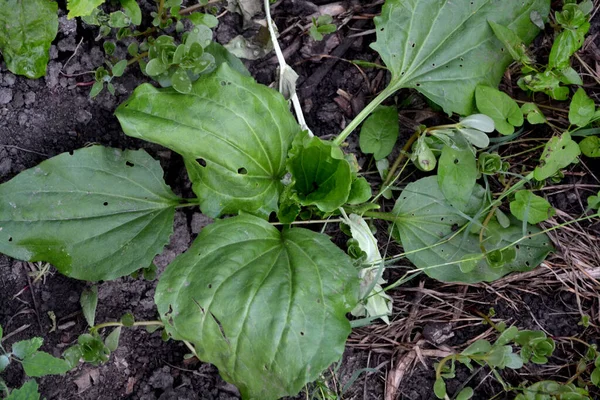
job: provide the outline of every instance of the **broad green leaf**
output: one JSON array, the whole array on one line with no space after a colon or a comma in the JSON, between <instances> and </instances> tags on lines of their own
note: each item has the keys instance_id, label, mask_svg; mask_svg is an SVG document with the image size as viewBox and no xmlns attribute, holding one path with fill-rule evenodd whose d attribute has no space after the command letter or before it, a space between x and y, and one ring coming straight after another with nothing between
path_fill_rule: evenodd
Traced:
<instances>
[{"instance_id":1,"label":"broad green leaf","mask_svg":"<svg viewBox=\"0 0 600 400\"><path fill-rule=\"evenodd\" d=\"M118 77L122 76L127 66L127 60L121 60L114 65L111 71L113 75L113 76Z\"/></svg>"},{"instance_id":2,"label":"broad green leaf","mask_svg":"<svg viewBox=\"0 0 600 400\"><path fill-rule=\"evenodd\" d=\"M471 149L456 149L448 146L444 146L439 162L438 171L438 180L441 190L448 202L458 209L463 210L468 204L475 186L478 173L476 159Z\"/></svg>"},{"instance_id":3,"label":"broad green leaf","mask_svg":"<svg viewBox=\"0 0 600 400\"><path fill-rule=\"evenodd\" d=\"M132 24L137 26L141 24L142 19L142 15L141 10L136 0L120 0L121 5L125 11L125 13L130 19Z\"/></svg>"},{"instance_id":4,"label":"broad green leaf","mask_svg":"<svg viewBox=\"0 0 600 400\"><path fill-rule=\"evenodd\" d=\"M394 91L400 88L414 88L442 107L448 113L455 112L464 116L473 112L475 87L480 84L497 87L506 68L512 61L512 57L497 38L489 25L489 21L505 26L521 38L526 44L530 43L540 30L530 20L531 12L538 12L544 19L548 15L550 0L515 0L495 1L491 0L455 1L425 0L386 0L380 17L375 18L377 41L372 46L380 55L392 74L390 90Z\"/></svg>"},{"instance_id":5,"label":"broad green leaf","mask_svg":"<svg viewBox=\"0 0 600 400\"><path fill-rule=\"evenodd\" d=\"M148 84L140 85L131 97L117 109L116 114L126 134L163 145L183 155L193 184L193 189L199 199L201 211L209 217L246 211L265 217L277 209L277 203L282 187L280 181L286 172L285 166L287 153L294 137L300 130L293 117L284 98L278 93L233 70L226 64L222 64L214 73L198 78L189 94L182 94L172 89L157 89Z\"/></svg>"},{"instance_id":6,"label":"broad green leaf","mask_svg":"<svg viewBox=\"0 0 600 400\"><path fill-rule=\"evenodd\" d=\"M304 206L314 205L324 212L333 212L348 201L353 181L351 167L340 148L331 142L327 142L315 137L309 137L306 133L302 133L295 141L289 155L288 168L294 180L293 188L300 204Z\"/></svg>"},{"instance_id":7,"label":"broad green leaf","mask_svg":"<svg viewBox=\"0 0 600 400\"><path fill-rule=\"evenodd\" d=\"M153 58L146 64L145 71L146 74L152 77L154 77L166 72L169 67L170 66L166 64L159 58ZM139 89L141 86L137 88Z\"/></svg>"},{"instance_id":8,"label":"broad green leaf","mask_svg":"<svg viewBox=\"0 0 600 400\"><path fill-rule=\"evenodd\" d=\"M57 14L58 6L56 2L47 0L4 0L0 8L0 51L8 69L15 74L23 75L29 78L34 79L44 76L46 72L46 67L49 60L49 49L58 32L58 18Z\"/></svg>"},{"instance_id":9,"label":"broad green leaf","mask_svg":"<svg viewBox=\"0 0 600 400\"><path fill-rule=\"evenodd\" d=\"M547 200L542 197L538 196L527 190L521 190L515 193L515 199L510 202L510 208L511 214L521 221L526 221L531 224L536 224L546 220L554 215L555 211Z\"/></svg>"},{"instance_id":10,"label":"broad green leaf","mask_svg":"<svg viewBox=\"0 0 600 400\"><path fill-rule=\"evenodd\" d=\"M481 339L474 342L461 352L462 355L466 355L485 354L491 351L492 350L492 346L489 341Z\"/></svg>"},{"instance_id":11,"label":"broad green leaf","mask_svg":"<svg viewBox=\"0 0 600 400\"><path fill-rule=\"evenodd\" d=\"M582 153L586 156L592 158L600 158L600 138L597 136L588 136L579 143L579 147Z\"/></svg>"},{"instance_id":12,"label":"broad green leaf","mask_svg":"<svg viewBox=\"0 0 600 400\"><path fill-rule=\"evenodd\" d=\"M596 386L600 386L600 368L595 368L590 375L590 379L592 383Z\"/></svg>"},{"instance_id":13,"label":"broad green leaf","mask_svg":"<svg viewBox=\"0 0 600 400\"><path fill-rule=\"evenodd\" d=\"M512 346L493 346L491 351L487 354L485 362L492 367L503 369L506 367L506 363L509 362L509 355L512 354Z\"/></svg>"},{"instance_id":14,"label":"broad green leaf","mask_svg":"<svg viewBox=\"0 0 600 400\"><path fill-rule=\"evenodd\" d=\"M559 72L561 82L568 85L583 85L583 81L578 72L573 69L573 68L569 66L556 72Z\"/></svg>"},{"instance_id":15,"label":"broad green leaf","mask_svg":"<svg viewBox=\"0 0 600 400\"><path fill-rule=\"evenodd\" d=\"M0 372L4 371L6 367L10 364L10 360L8 356L4 355L0 355Z\"/></svg>"},{"instance_id":16,"label":"broad green leaf","mask_svg":"<svg viewBox=\"0 0 600 400\"><path fill-rule=\"evenodd\" d=\"M191 80L188 75L187 71L182 68L178 68L172 76L171 80L173 88L178 92L184 94L190 93L192 89L192 84Z\"/></svg>"},{"instance_id":17,"label":"broad green leaf","mask_svg":"<svg viewBox=\"0 0 600 400\"><path fill-rule=\"evenodd\" d=\"M432 150L428 145L426 135L421 135L413 147L413 151L411 155L411 159L417 168L421 170L426 172L434 170L437 164L437 160Z\"/></svg>"},{"instance_id":18,"label":"broad green leaf","mask_svg":"<svg viewBox=\"0 0 600 400\"><path fill-rule=\"evenodd\" d=\"M92 327L94 326L95 317L98 300L98 289L96 284L89 289L85 289L82 293L80 297L80 306L81 304L83 314L89 326Z\"/></svg>"},{"instance_id":19,"label":"broad green leaf","mask_svg":"<svg viewBox=\"0 0 600 400\"><path fill-rule=\"evenodd\" d=\"M371 198L372 194L371 186L368 181L364 178L355 178L352 182L350 193L347 202L348 204L355 205L361 204L367 202Z\"/></svg>"},{"instance_id":20,"label":"broad green leaf","mask_svg":"<svg viewBox=\"0 0 600 400\"><path fill-rule=\"evenodd\" d=\"M121 318L120 322L126 327L133 327L135 322L135 319L132 313L125 313Z\"/></svg>"},{"instance_id":21,"label":"broad green leaf","mask_svg":"<svg viewBox=\"0 0 600 400\"><path fill-rule=\"evenodd\" d=\"M445 399L446 397L446 385L444 379L440 377L441 378L437 378L435 382L433 387L434 393L438 399Z\"/></svg>"},{"instance_id":22,"label":"broad green leaf","mask_svg":"<svg viewBox=\"0 0 600 400\"><path fill-rule=\"evenodd\" d=\"M548 141L540 158L540 164L534 169L534 178L539 181L544 180L553 176L560 170L566 167L570 164L576 161L581 152L578 144L572 140L569 131L563 133L560 137L554 136Z\"/></svg>"},{"instance_id":23,"label":"broad green leaf","mask_svg":"<svg viewBox=\"0 0 600 400\"><path fill-rule=\"evenodd\" d=\"M111 13L110 12L108 24L111 28L123 28L128 27L131 23L131 19L124 12L120 11L116 11Z\"/></svg>"},{"instance_id":24,"label":"broad green leaf","mask_svg":"<svg viewBox=\"0 0 600 400\"><path fill-rule=\"evenodd\" d=\"M505 354L504 365L504 367L509 368L514 370L522 368L524 364L523 359L521 358L519 354L517 354L510 352L512 353ZM510 349L510 346L505 347L509 349Z\"/></svg>"},{"instance_id":25,"label":"broad green leaf","mask_svg":"<svg viewBox=\"0 0 600 400\"><path fill-rule=\"evenodd\" d=\"M454 281L467 282L492 281L514 271L523 271L530 270L538 265L552 249L548 236L540 233L540 229L534 226L528 226L529 237L522 238L522 223L512 218L510 227L504 228L494 220L490 221L484 234L484 248L489 252L509 246L520 239L515 247L516 255L513 261L505 264L499 268L492 268L482 256L476 268L466 274L462 272L459 265L466 255L481 253L479 238L479 226L474 226L474 233L469 225L465 231L460 229L469 222L463 215L475 216L483 204L484 189L476 184L469 204L462 214L446 201L437 183L437 176L430 176L409 184L403 191L397 201L393 211L397 216L392 232L395 239L400 241L410 261L432 278L447 282Z\"/></svg>"},{"instance_id":26,"label":"broad green leaf","mask_svg":"<svg viewBox=\"0 0 600 400\"><path fill-rule=\"evenodd\" d=\"M112 352L113 352L118 348L119 340L122 328L123 327L119 326L116 328L106 337L105 342L105 346Z\"/></svg>"},{"instance_id":27,"label":"broad green leaf","mask_svg":"<svg viewBox=\"0 0 600 400\"><path fill-rule=\"evenodd\" d=\"M584 89L579 88L574 95L570 104L568 117L570 123L581 127L587 126L594 116L595 110L595 104L593 100L588 97Z\"/></svg>"},{"instance_id":28,"label":"broad green leaf","mask_svg":"<svg viewBox=\"0 0 600 400\"><path fill-rule=\"evenodd\" d=\"M491 87L481 85L476 87L476 102L478 110L493 119L497 131L505 136L514 133L514 127L519 127L524 123L523 114L515 101L505 93Z\"/></svg>"},{"instance_id":29,"label":"broad green leaf","mask_svg":"<svg viewBox=\"0 0 600 400\"><path fill-rule=\"evenodd\" d=\"M26 374L30 377L40 377L48 375L56 375L65 373L71 369L69 363L63 359L55 357L45 352L37 351L22 360L22 366Z\"/></svg>"},{"instance_id":30,"label":"broad green leaf","mask_svg":"<svg viewBox=\"0 0 600 400\"><path fill-rule=\"evenodd\" d=\"M39 337L33 337L33 338L21 341L14 343L11 350L13 355L20 359L24 359L35 352L41 347L43 343L43 339Z\"/></svg>"},{"instance_id":31,"label":"broad green leaf","mask_svg":"<svg viewBox=\"0 0 600 400\"><path fill-rule=\"evenodd\" d=\"M474 114L467 117L460 119L459 123L460 127L458 128L467 128L483 132L489 133L493 132L495 128L494 121L488 116L484 114Z\"/></svg>"},{"instance_id":32,"label":"broad green leaf","mask_svg":"<svg viewBox=\"0 0 600 400\"><path fill-rule=\"evenodd\" d=\"M534 124L539 124L547 122L545 116L541 111L537 105L533 103L526 103L521 106L521 110L523 114L526 118L529 123L533 125Z\"/></svg>"},{"instance_id":33,"label":"broad green leaf","mask_svg":"<svg viewBox=\"0 0 600 400\"><path fill-rule=\"evenodd\" d=\"M249 72L241 60L234 55L230 52L222 45L213 41L205 48L205 52L209 53L215 58L215 63L217 67L225 63L229 65L232 69L243 75L250 76Z\"/></svg>"},{"instance_id":34,"label":"broad green leaf","mask_svg":"<svg viewBox=\"0 0 600 400\"><path fill-rule=\"evenodd\" d=\"M587 199L588 205L588 209L600 209L600 193L599 191L598 195L593 195L588 197Z\"/></svg>"},{"instance_id":35,"label":"broad green leaf","mask_svg":"<svg viewBox=\"0 0 600 400\"><path fill-rule=\"evenodd\" d=\"M68 19L71 19L75 17L79 17L86 16L90 15L97 7L105 2L105 0L67 0Z\"/></svg>"},{"instance_id":36,"label":"broad green leaf","mask_svg":"<svg viewBox=\"0 0 600 400\"><path fill-rule=\"evenodd\" d=\"M317 378L324 369L341 357L351 327L345 316L358 302L358 285L357 272L348 256L332 243L327 236L304 229L285 229L281 232L262 219L247 214L218 221L203 229L191 248L169 265L161 277L156 292L155 300L166 329L174 339L190 341L194 346L200 358L217 366L223 378L239 387L243 398L267 400L295 394L307 383Z\"/></svg>"},{"instance_id":37,"label":"broad green leaf","mask_svg":"<svg viewBox=\"0 0 600 400\"><path fill-rule=\"evenodd\" d=\"M38 391L38 383L34 380L29 380L18 389L15 389L11 391L9 396L4 400L40 400L40 395Z\"/></svg>"},{"instance_id":38,"label":"broad green leaf","mask_svg":"<svg viewBox=\"0 0 600 400\"><path fill-rule=\"evenodd\" d=\"M103 82L95 82L93 85L89 95L91 99L95 97L103 90L104 86Z\"/></svg>"},{"instance_id":39,"label":"broad green leaf","mask_svg":"<svg viewBox=\"0 0 600 400\"><path fill-rule=\"evenodd\" d=\"M198 25L202 24L210 28L215 28L218 24L218 20L215 16L211 14L201 13L195 12L197 13L192 13L184 17L192 21L193 25Z\"/></svg>"},{"instance_id":40,"label":"broad green leaf","mask_svg":"<svg viewBox=\"0 0 600 400\"><path fill-rule=\"evenodd\" d=\"M463 128L459 128L457 131L471 144L476 147L481 148L486 148L489 144L490 140L488 135L484 132L474 129Z\"/></svg>"},{"instance_id":41,"label":"broad green leaf","mask_svg":"<svg viewBox=\"0 0 600 400\"><path fill-rule=\"evenodd\" d=\"M456 400L468 400L472 398L474 393L473 389L470 387L466 387L461 390L461 392L456 396Z\"/></svg>"},{"instance_id":42,"label":"broad green leaf","mask_svg":"<svg viewBox=\"0 0 600 400\"><path fill-rule=\"evenodd\" d=\"M161 166L143 150L126 151L98 146L92 146L72 153L63 153L21 173L8 182L0 185L0 252L20 260L49 262L65 275L90 281L114 279L150 265L155 255L160 253L168 241L173 228L174 208L180 201L163 182Z\"/></svg>"},{"instance_id":43,"label":"broad green leaf","mask_svg":"<svg viewBox=\"0 0 600 400\"><path fill-rule=\"evenodd\" d=\"M499 336L500 337L496 340L495 344L500 345L507 345L512 342L514 338L515 338L519 331L517 327L513 326L512 326L508 328Z\"/></svg>"},{"instance_id":44,"label":"broad green leaf","mask_svg":"<svg viewBox=\"0 0 600 400\"><path fill-rule=\"evenodd\" d=\"M556 69L560 70L569 66L570 62L570 58L576 51L580 49L584 41L585 35L589 29L589 23L585 23L588 25L574 29L567 29L563 31L556 37L552 46L548 61L548 69Z\"/></svg>"},{"instance_id":45,"label":"broad green leaf","mask_svg":"<svg viewBox=\"0 0 600 400\"><path fill-rule=\"evenodd\" d=\"M364 123L361 129L359 143L363 153L374 155L375 160L380 160L388 156L392 151L399 135L399 130L398 113L396 107L392 106L379 106Z\"/></svg>"}]
</instances>

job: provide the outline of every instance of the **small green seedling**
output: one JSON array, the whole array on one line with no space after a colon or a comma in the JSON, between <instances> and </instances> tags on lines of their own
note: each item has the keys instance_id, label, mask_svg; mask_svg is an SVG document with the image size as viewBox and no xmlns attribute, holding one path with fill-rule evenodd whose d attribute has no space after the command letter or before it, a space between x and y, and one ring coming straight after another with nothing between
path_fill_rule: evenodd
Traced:
<instances>
[{"instance_id":1,"label":"small green seedling","mask_svg":"<svg viewBox=\"0 0 600 400\"><path fill-rule=\"evenodd\" d=\"M541 331L519 330L516 326L507 327L503 324L493 324L489 317L485 316L486 321L499 331L500 335L493 344L486 340L477 340L460 353L447 356L436 365L436 381L434 387L434 392L438 399L446 399L447 395L445 379L451 379L455 377L456 362L463 364L470 370L474 370L473 363L490 368L496 377L506 387L497 371L507 368L517 370L530 361L537 364L543 364L547 363L555 348L554 340L547 337L545 333ZM457 398L470 399L473 394L473 390L467 387L457 395ZM516 346L520 347L520 352L515 352Z\"/></svg>"},{"instance_id":2,"label":"small green seedling","mask_svg":"<svg viewBox=\"0 0 600 400\"><path fill-rule=\"evenodd\" d=\"M337 29L336 25L332 23L334 19L329 15L321 15L316 18L312 17L312 23L309 30L310 36L316 41L320 41L324 39L324 35L334 33Z\"/></svg>"}]
</instances>

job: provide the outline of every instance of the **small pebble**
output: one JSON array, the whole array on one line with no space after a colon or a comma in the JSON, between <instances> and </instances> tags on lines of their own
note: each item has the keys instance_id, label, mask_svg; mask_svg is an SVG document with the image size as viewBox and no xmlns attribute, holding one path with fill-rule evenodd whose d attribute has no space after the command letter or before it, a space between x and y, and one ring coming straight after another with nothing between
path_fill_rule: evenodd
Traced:
<instances>
[{"instance_id":1,"label":"small pebble","mask_svg":"<svg viewBox=\"0 0 600 400\"><path fill-rule=\"evenodd\" d=\"M4 81L6 86L10 86L9 87L14 85L16 81L16 77L15 75L11 73L7 73L4 77Z\"/></svg>"},{"instance_id":2,"label":"small pebble","mask_svg":"<svg viewBox=\"0 0 600 400\"><path fill-rule=\"evenodd\" d=\"M24 98L25 104L28 106L36 102L36 96L34 92L26 92Z\"/></svg>"},{"instance_id":3,"label":"small pebble","mask_svg":"<svg viewBox=\"0 0 600 400\"><path fill-rule=\"evenodd\" d=\"M1 88L0 91L0 105L2 105L7 104L11 102L13 98L13 92L11 89L5 88Z\"/></svg>"}]
</instances>

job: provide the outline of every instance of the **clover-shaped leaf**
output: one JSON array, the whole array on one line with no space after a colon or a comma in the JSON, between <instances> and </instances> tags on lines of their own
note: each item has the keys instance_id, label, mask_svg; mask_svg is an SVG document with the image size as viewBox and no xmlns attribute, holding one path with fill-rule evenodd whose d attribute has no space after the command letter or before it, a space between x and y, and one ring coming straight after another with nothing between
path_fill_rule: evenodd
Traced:
<instances>
[{"instance_id":1,"label":"clover-shaped leaf","mask_svg":"<svg viewBox=\"0 0 600 400\"><path fill-rule=\"evenodd\" d=\"M504 135L509 135L514 132L514 128L523 125L523 114L515 101L508 95L492 87L480 85L476 89L476 101L478 110L484 114L492 118L494 122L497 131Z\"/></svg>"}]
</instances>

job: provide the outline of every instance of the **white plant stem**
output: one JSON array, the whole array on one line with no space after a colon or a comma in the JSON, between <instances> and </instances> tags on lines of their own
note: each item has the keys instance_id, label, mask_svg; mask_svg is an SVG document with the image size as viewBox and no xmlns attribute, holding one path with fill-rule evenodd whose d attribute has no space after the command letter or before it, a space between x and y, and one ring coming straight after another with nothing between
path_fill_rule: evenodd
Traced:
<instances>
[{"instance_id":1,"label":"white plant stem","mask_svg":"<svg viewBox=\"0 0 600 400\"><path fill-rule=\"evenodd\" d=\"M280 68L279 91L283 93L283 89L284 73L286 68L290 68L287 63L279 45L277 36L271 16L270 9L270 4L269 0L264 0L264 6L268 28ZM297 120L302 129L307 131L312 138L313 134L308 127L305 120L298 96L294 88L290 96L290 99L293 105Z\"/></svg>"}]
</instances>

